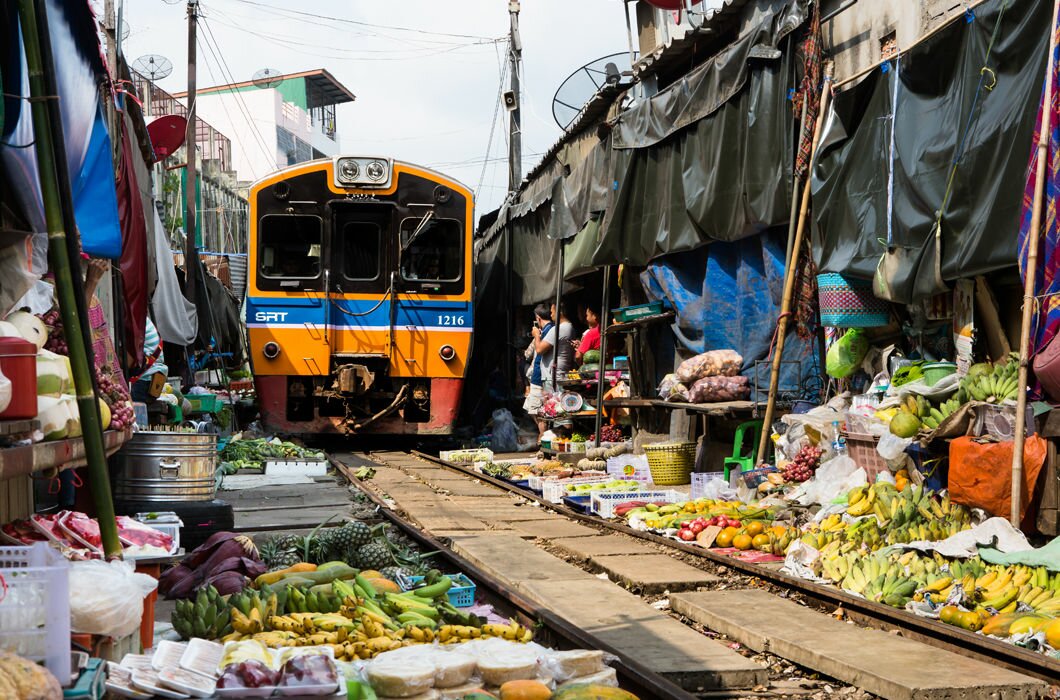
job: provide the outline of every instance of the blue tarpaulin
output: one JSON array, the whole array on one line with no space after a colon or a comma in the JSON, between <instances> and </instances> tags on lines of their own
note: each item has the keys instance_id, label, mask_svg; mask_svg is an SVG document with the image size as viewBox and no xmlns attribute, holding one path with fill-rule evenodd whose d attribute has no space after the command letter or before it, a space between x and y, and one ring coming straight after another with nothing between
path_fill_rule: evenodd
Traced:
<instances>
[{"instance_id":1,"label":"blue tarpaulin","mask_svg":"<svg viewBox=\"0 0 1060 700\"><path fill-rule=\"evenodd\" d=\"M755 362L768 358L780 310L783 288L786 231L775 230L734 242L716 242L684 253L664 256L651 261L640 278L650 301L662 300L677 311L673 329L679 346L690 355L716 349L734 349L744 357L743 374L755 382ZM781 391L801 393L817 374L814 344L791 334L786 339L780 385ZM769 368L763 366L758 369L758 384L763 392L768 388Z\"/></svg>"}]
</instances>

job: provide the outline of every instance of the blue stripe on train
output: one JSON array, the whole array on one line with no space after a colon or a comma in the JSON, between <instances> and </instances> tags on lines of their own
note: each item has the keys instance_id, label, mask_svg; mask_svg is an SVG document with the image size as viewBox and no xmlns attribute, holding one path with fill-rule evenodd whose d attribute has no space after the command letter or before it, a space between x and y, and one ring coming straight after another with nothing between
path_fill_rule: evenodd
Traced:
<instances>
[{"instance_id":1,"label":"blue stripe on train","mask_svg":"<svg viewBox=\"0 0 1060 700\"><path fill-rule=\"evenodd\" d=\"M307 325L320 326L325 322L324 301L319 298L261 298L247 297L247 324L251 327L301 327ZM395 327L411 327L434 329L471 330L473 323L471 303L463 301L420 300L398 299ZM368 330L390 327L390 300L348 300L332 298L330 302L328 322L330 327Z\"/></svg>"}]
</instances>

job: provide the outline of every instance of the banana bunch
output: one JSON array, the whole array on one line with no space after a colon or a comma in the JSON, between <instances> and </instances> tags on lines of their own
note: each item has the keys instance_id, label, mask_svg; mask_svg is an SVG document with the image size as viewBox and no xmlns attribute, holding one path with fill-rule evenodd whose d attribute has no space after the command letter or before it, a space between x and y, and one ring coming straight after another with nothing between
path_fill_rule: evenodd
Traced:
<instances>
[{"instance_id":1,"label":"banana bunch","mask_svg":"<svg viewBox=\"0 0 1060 700\"><path fill-rule=\"evenodd\" d=\"M522 625L513 618L506 624L485 624L480 629L482 637L491 637L498 638L525 643L528 643L533 640L533 631Z\"/></svg>"},{"instance_id":2,"label":"banana bunch","mask_svg":"<svg viewBox=\"0 0 1060 700\"><path fill-rule=\"evenodd\" d=\"M968 602L980 610L995 611L1002 614L1029 609L1039 613L1054 615L1060 614L1060 573L1051 575L1044 567L1030 567L1022 565L994 568L976 579L973 594Z\"/></svg>"},{"instance_id":3,"label":"banana bunch","mask_svg":"<svg viewBox=\"0 0 1060 700\"><path fill-rule=\"evenodd\" d=\"M900 492L893 484L879 482L869 486L858 486L848 493L847 515L858 517L874 514L879 525L885 532L883 544L893 544L931 538L935 541L969 528L971 524L971 511L964 506L951 503L948 496L936 499L933 492L920 486L910 486ZM896 534L906 524L917 526L915 533ZM939 526L926 528L922 533L918 525L938 522ZM889 541L885 534L896 533ZM853 534L847 527L848 535Z\"/></svg>"},{"instance_id":4,"label":"banana bunch","mask_svg":"<svg viewBox=\"0 0 1060 700\"><path fill-rule=\"evenodd\" d=\"M852 554L835 559L828 572L829 577L841 576L839 583L841 588L861 595L870 600L881 602L894 607L904 607L912 598L919 585L919 581L909 573L899 561L889 561L887 557L876 556L862 557Z\"/></svg>"},{"instance_id":5,"label":"banana bunch","mask_svg":"<svg viewBox=\"0 0 1060 700\"><path fill-rule=\"evenodd\" d=\"M183 640L197 637L209 639L218 639L232 632L229 604L225 597L220 595L212 585L199 591L194 599L178 599L170 621Z\"/></svg>"},{"instance_id":6,"label":"banana bunch","mask_svg":"<svg viewBox=\"0 0 1060 700\"><path fill-rule=\"evenodd\" d=\"M1008 359L1003 363L994 366L993 372L972 376L971 373L962 380L961 387L970 399L974 400L1000 404L1007 400L1014 400L1018 398L1020 388L1018 383L1019 355L1015 353L1011 353Z\"/></svg>"},{"instance_id":7,"label":"banana bunch","mask_svg":"<svg viewBox=\"0 0 1060 700\"><path fill-rule=\"evenodd\" d=\"M295 612L320 613L337 612L341 604L341 600L334 592L330 593L323 591L316 591L311 588L304 591L297 587L287 584L286 609ZM334 581L331 586L334 591Z\"/></svg>"},{"instance_id":8,"label":"banana bunch","mask_svg":"<svg viewBox=\"0 0 1060 700\"><path fill-rule=\"evenodd\" d=\"M936 407L929 407L928 412L923 416L922 421L925 426L930 429L935 429L962 405L967 402L966 393L967 389L960 389L957 394L946 401L942 402Z\"/></svg>"}]
</instances>

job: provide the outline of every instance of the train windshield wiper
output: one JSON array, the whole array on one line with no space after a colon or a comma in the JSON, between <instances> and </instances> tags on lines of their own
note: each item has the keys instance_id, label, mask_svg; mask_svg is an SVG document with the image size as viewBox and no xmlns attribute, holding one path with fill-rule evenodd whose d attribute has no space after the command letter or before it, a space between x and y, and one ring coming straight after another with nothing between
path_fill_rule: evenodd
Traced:
<instances>
[{"instance_id":1,"label":"train windshield wiper","mask_svg":"<svg viewBox=\"0 0 1060 700\"><path fill-rule=\"evenodd\" d=\"M402 253L406 252L426 228L427 225L434 215L433 210L426 214L417 227L409 237L407 241L402 245L401 250Z\"/></svg>"}]
</instances>

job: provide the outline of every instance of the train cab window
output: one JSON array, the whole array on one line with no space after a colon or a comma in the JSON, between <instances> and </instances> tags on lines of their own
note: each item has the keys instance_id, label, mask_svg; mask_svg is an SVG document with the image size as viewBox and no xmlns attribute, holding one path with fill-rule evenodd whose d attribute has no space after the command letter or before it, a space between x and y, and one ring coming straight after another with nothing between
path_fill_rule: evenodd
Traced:
<instances>
[{"instance_id":1,"label":"train cab window","mask_svg":"<svg viewBox=\"0 0 1060 700\"><path fill-rule=\"evenodd\" d=\"M463 250L463 233L460 221L448 219L429 219L425 224L421 218L410 218L403 221L401 227L401 272L404 279L409 281L444 282L458 282L462 276Z\"/></svg>"},{"instance_id":2,"label":"train cab window","mask_svg":"<svg viewBox=\"0 0 1060 700\"><path fill-rule=\"evenodd\" d=\"M268 215L261 218L259 225L260 272L263 277L280 280L280 286L299 286L296 282L292 284L286 281L310 280L318 278L321 272L322 238L322 220L319 216L297 215Z\"/></svg>"},{"instance_id":3,"label":"train cab window","mask_svg":"<svg viewBox=\"0 0 1060 700\"><path fill-rule=\"evenodd\" d=\"M382 238L382 229L377 223L365 221L352 221L344 224L341 229L342 263L343 274L347 279L357 281L369 281L379 278Z\"/></svg>"}]
</instances>

